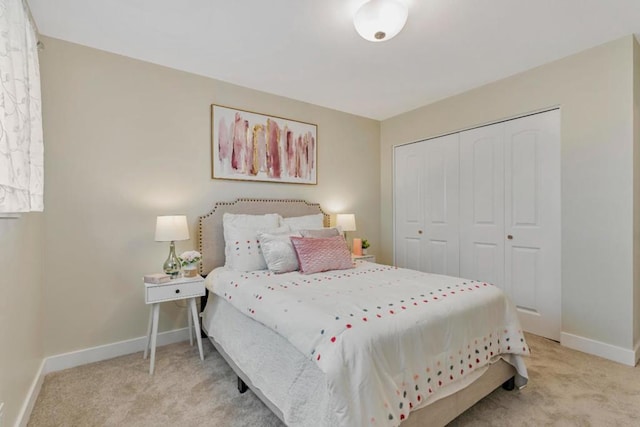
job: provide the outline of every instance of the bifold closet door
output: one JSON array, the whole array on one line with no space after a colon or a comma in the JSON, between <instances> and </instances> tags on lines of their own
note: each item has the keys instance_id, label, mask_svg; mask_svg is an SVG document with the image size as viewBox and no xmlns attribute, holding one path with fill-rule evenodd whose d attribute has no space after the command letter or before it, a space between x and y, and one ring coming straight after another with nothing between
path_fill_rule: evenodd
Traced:
<instances>
[{"instance_id":1,"label":"bifold closet door","mask_svg":"<svg viewBox=\"0 0 640 427\"><path fill-rule=\"evenodd\" d=\"M554 110L513 120L504 123L505 153L505 251L505 289L518 310L523 330L560 341L561 323L561 265L560 214L561 210L560 175L560 110Z\"/></svg>"},{"instance_id":2,"label":"bifold closet door","mask_svg":"<svg viewBox=\"0 0 640 427\"><path fill-rule=\"evenodd\" d=\"M395 262L397 266L422 271L459 276L459 242L458 237L459 191L459 168L458 133L402 146L395 148L394 214L395 222Z\"/></svg>"},{"instance_id":3,"label":"bifold closet door","mask_svg":"<svg viewBox=\"0 0 640 427\"><path fill-rule=\"evenodd\" d=\"M423 147L417 143L395 147L394 152L394 239L394 250L395 264L399 267L422 271L426 271L426 266L422 264L423 257L422 250L422 232L424 220L423 204L423 190L424 186L423 171L424 158L423 153Z\"/></svg>"},{"instance_id":4,"label":"bifold closet door","mask_svg":"<svg viewBox=\"0 0 640 427\"><path fill-rule=\"evenodd\" d=\"M474 129L460 133L460 276L466 278L492 283L504 290L504 128L504 124L498 124Z\"/></svg>"},{"instance_id":5,"label":"bifold closet door","mask_svg":"<svg viewBox=\"0 0 640 427\"><path fill-rule=\"evenodd\" d=\"M460 276L492 283L503 289L516 306L524 330L559 341L561 327L560 214L560 111L554 110L462 132L460 139Z\"/></svg>"}]
</instances>

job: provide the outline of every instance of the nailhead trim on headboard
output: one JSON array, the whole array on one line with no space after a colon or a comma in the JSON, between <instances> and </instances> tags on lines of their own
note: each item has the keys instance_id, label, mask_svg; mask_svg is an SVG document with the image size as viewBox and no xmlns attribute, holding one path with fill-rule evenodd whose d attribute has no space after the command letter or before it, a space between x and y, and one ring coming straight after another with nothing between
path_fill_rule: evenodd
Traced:
<instances>
[{"instance_id":1,"label":"nailhead trim on headboard","mask_svg":"<svg viewBox=\"0 0 640 427\"><path fill-rule=\"evenodd\" d=\"M324 214L324 225L329 227L330 216L322 210L319 204L309 202L299 199L273 199L241 198L231 202L216 202L211 211L204 215L199 217L198 225L198 242L199 250L202 255L202 261L199 268L200 274L207 274L214 268L224 263L224 241L222 233L222 217L225 212L256 214L269 213L287 214L282 216L298 216L319 213ZM214 230L210 237L213 242L204 241L205 230L212 222L214 227L217 221L220 225L219 230ZM275 209L265 211L263 207L270 204L276 204Z\"/></svg>"}]
</instances>

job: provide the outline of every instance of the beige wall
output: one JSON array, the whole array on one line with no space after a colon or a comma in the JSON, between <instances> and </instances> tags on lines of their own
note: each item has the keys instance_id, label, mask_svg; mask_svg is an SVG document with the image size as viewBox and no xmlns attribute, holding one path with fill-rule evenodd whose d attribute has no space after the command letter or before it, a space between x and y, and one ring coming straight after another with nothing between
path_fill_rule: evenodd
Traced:
<instances>
[{"instance_id":1,"label":"beige wall","mask_svg":"<svg viewBox=\"0 0 640 427\"><path fill-rule=\"evenodd\" d=\"M562 224L562 331L628 349L633 349L633 180L632 99L633 37L629 36L606 44L384 121L381 125L381 232L382 261L391 262L393 254L392 191L392 147L397 144L419 140L555 106L561 106Z\"/></svg>"},{"instance_id":2,"label":"beige wall","mask_svg":"<svg viewBox=\"0 0 640 427\"><path fill-rule=\"evenodd\" d=\"M177 243L178 252L196 247L196 216L207 213L215 201L229 201L239 197L300 198L320 203L330 212L352 212L356 214L358 230L355 234L372 240L373 254L380 247L379 230L379 122L264 93L53 39L46 39L41 61L46 148L46 259L47 285L44 291L46 328L45 355L51 355L142 336L146 333L148 311L144 303L141 275L159 271L168 253L168 244L154 242L155 217L162 214L185 213L191 225L191 241ZM223 181L210 179L210 106L212 102L318 124L319 185L315 186ZM186 311L171 302L161 306L160 331L186 325Z\"/></svg>"},{"instance_id":3,"label":"beige wall","mask_svg":"<svg viewBox=\"0 0 640 427\"><path fill-rule=\"evenodd\" d=\"M42 324L42 298L44 241L43 222L43 214L39 213L21 214L20 219L0 219L0 286L0 402L4 402L5 422L7 426L13 425L26 398L30 387L35 378L43 358L42 341L43 337Z\"/></svg>"}]
</instances>

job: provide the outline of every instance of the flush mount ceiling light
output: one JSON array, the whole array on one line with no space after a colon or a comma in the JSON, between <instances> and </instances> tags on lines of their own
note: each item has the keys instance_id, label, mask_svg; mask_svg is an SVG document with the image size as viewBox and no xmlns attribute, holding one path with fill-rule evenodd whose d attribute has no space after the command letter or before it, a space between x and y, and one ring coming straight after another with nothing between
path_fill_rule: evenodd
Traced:
<instances>
[{"instance_id":1,"label":"flush mount ceiling light","mask_svg":"<svg viewBox=\"0 0 640 427\"><path fill-rule=\"evenodd\" d=\"M400 1L396 0L369 0L359 8L354 17L354 24L357 31L364 39L374 42L379 42L389 40L398 34L403 28L406 22L408 15L408 9L406 5Z\"/></svg>"}]
</instances>

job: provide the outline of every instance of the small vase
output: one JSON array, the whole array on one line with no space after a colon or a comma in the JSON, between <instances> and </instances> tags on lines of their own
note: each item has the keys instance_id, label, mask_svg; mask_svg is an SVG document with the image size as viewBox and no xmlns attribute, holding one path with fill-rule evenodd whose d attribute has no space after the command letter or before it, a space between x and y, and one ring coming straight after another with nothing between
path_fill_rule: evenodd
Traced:
<instances>
[{"instance_id":1,"label":"small vase","mask_svg":"<svg viewBox=\"0 0 640 427\"><path fill-rule=\"evenodd\" d=\"M183 277L196 277L197 275L197 267L194 263L193 265L187 265L182 268L183 272Z\"/></svg>"},{"instance_id":2,"label":"small vase","mask_svg":"<svg viewBox=\"0 0 640 427\"><path fill-rule=\"evenodd\" d=\"M362 251L362 255L367 255L367 249L363 248Z\"/></svg>"}]
</instances>

